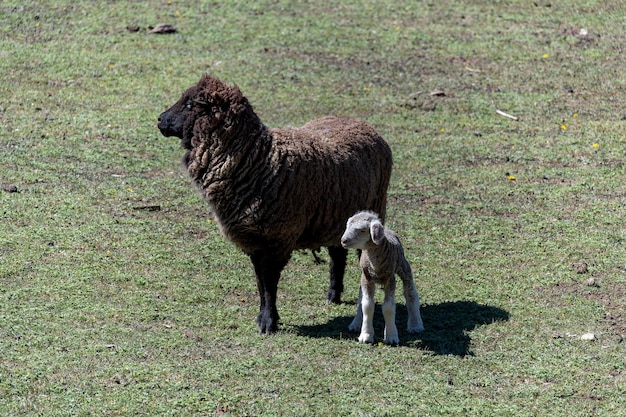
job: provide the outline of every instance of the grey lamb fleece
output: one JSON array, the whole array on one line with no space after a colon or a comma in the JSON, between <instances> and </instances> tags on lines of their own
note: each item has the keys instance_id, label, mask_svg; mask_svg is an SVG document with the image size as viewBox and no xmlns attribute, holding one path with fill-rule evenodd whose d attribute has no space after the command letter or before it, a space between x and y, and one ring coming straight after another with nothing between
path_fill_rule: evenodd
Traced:
<instances>
[{"instance_id":1,"label":"grey lamb fleece","mask_svg":"<svg viewBox=\"0 0 626 417\"><path fill-rule=\"evenodd\" d=\"M385 292L385 296L382 308L385 321L384 342L390 344L399 344L399 339L395 319L396 306L395 301L396 273L403 280L403 289L408 315L407 329L409 333L422 332L424 328L420 313L420 302L418 293L416 289L410 265L406 259L402 245L396 233L384 227L381 220L376 213L368 211L360 211L350 218L347 222L345 231L342 237L342 245L346 248L361 249L360 266L362 271L361 278L361 289L355 318L348 328L352 331L361 331L359 338L360 343L372 343L374 339L373 317L375 305L374 296L376 285L381 285Z\"/></svg>"},{"instance_id":2,"label":"grey lamb fleece","mask_svg":"<svg viewBox=\"0 0 626 417\"><path fill-rule=\"evenodd\" d=\"M276 293L280 274L294 250L328 248L331 260L328 299L333 302L340 302L347 251L339 245L344 226L349 216L360 209L376 210L384 219L388 187L392 168L392 154L387 142L370 126L362 120L339 117L326 117L312 121L299 128L273 129L264 125L237 86L230 87L212 76L204 75L198 84L185 91L177 103L160 115L158 126L163 135L179 137L186 152L182 163L210 206L222 234L233 242L249 256L254 266L260 299L260 310L257 321L262 334L276 331L279 318L276 306Z\"/></svg>"}]
</instances>

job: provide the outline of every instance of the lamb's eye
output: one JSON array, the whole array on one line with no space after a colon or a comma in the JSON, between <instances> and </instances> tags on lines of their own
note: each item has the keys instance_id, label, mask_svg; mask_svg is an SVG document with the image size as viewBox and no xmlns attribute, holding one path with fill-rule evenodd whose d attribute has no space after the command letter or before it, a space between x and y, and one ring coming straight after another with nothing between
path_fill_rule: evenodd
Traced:
<instances>
[{"instance_id":1,"label":"lamb's eye","mask_svg":"<svg viewBox=\"0 0 626 417\"><path fill-rule=\"evenodd\" d=\"M193 101L194 100L188 99L185 104L186 109L191 110L193 106Z\"/></svg>"}]
</instances>

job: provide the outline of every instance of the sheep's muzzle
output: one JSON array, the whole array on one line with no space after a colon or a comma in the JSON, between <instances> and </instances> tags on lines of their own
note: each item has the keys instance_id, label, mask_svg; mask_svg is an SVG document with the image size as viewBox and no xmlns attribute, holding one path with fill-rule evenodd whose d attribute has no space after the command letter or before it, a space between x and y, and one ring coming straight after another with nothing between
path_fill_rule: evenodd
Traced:
<instances>
[{"instance_id":1,"label":"sheep's muzzle","mask_svg":"<svg viewBox=\"0 0 626 417\"><path fill-rule=\"evenodd\" d=\"M170 115L170 109L164 112L159 116L158 121L158 127L163 136L169 137L172 136L182 138L182 123L179 123L178 118Z\"/></svg>"}]
</instances>

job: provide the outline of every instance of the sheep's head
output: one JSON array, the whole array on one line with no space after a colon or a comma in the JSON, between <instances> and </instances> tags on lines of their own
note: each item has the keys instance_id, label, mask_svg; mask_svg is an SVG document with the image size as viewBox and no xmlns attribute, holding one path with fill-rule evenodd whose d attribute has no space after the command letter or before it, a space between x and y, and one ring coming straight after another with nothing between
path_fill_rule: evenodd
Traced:
<instances>
[{"instance_id":1,"label":"sheep's head","mask_svg":"<svg viewBox=\"0 0 626 417\"><path fill-rule=\"evenodd\" d=\"M382 224L379 218L375 213L368 211L362 211L349 218L346 225L346 229L341 239L341 243L344 248L362 249L366 249L368 245L374 244L379 245L383 240L385 232Z\"/></svg>"},{"instance_id":2,"label":"sheep's head","mask_svg":"<svg viewBox=\"0 0 626 417\"><path fill-rule=\"evenodd\" d=\"M191 149L195 146L192 142L194 131L194 127L198 121L203 120L204 129L208 128L207 135L221 123L227 120L231 123L233 118L245 110L247 101L243 96L237 86L229 87L216 78L204 74L197 85L186 90L175 104L159 116L158 127L162 134L167 137L174 136L180 138L184 148Z\"/></svg>"}]
</instances>

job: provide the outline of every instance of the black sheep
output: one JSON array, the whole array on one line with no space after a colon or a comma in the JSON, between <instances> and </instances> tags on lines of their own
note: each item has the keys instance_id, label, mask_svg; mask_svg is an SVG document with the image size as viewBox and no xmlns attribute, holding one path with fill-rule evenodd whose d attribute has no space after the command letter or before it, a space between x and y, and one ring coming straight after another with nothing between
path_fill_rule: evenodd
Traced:
<instances>
[{"instance_id":1,"label":"black sheep","mask_svg":"<svg viewBox=\"0 0 626 417\"><path fill-rule=\"evenodd\" d=\"M276 306L277 287L280 275L294 250L327 247L331 259L328 301L340 303L347 253L340 241L347 219L358 210L376 211L384 220L388 187L392 168L392 152L382 137L363 120L330 116L312 121L299 128L273 129L264 125L237 86L230 87L212 76L204 75L198 84L185 91L179 101L159 116L158 127L163 135L179 137L186 152L182 163L210 206L222 234L249 255L254 267L260 299L260 310L257 321L262 334L276 331L279 318Z\"/></svg>"}]
</instances>

